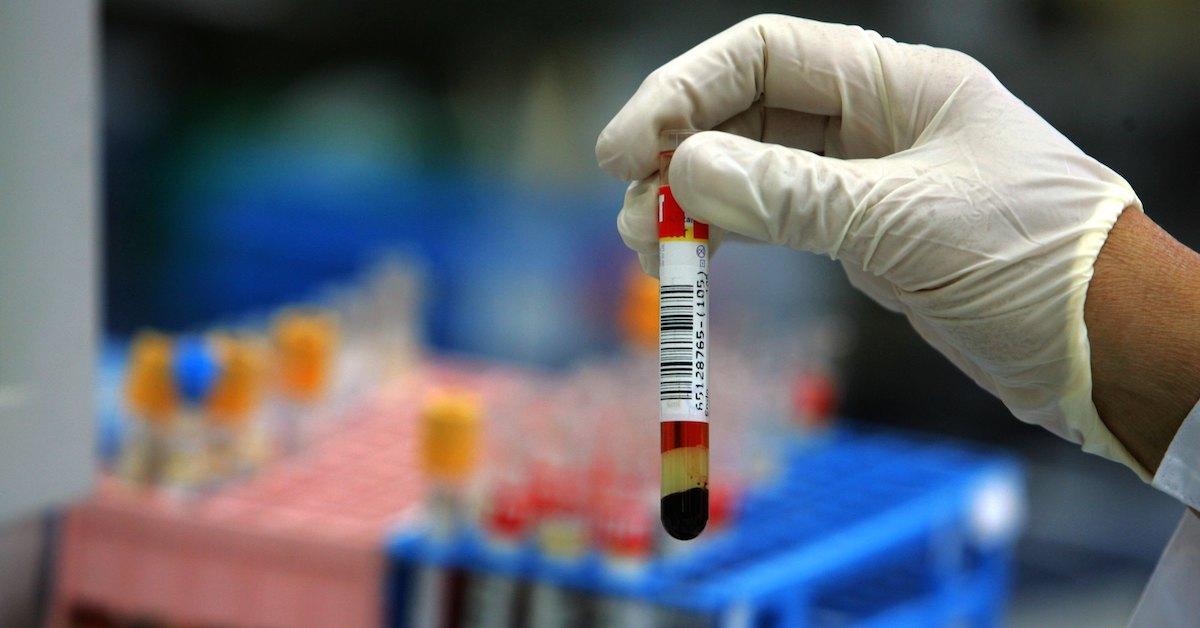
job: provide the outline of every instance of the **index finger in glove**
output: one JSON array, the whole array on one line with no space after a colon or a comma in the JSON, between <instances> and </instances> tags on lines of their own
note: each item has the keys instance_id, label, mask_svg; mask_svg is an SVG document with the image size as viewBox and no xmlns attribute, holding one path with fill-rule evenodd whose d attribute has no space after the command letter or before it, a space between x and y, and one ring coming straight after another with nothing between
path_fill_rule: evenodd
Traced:
<instances>
[{"instance_id":1,"label":"index finger in glove","mask_svg":"<svg viewBox=\"0 0 1200 628\"><path fill-rule=\"evenodd\" d=\"M658 180L656 175L630 184L627 189L624 202L617 219L618 231L624 243L638 254L640 264L645 272L653 276L658 276L658 234L657 221L658 199ZM709 244L709 256L715 253L725 235L724 230L714 227L710 229Z\"/></svg>"},{"instance_id":2,"label":"index finger in glove","mask_svg":"<svg viewBox=\"0 0 1200 628\"><path fill-rule=\"evenodd\" d=\"M711 129L744 111L761 99L763 106L843 118L842 132L887 135L886 112L881 111L881 56L878 48L897 44L863 28L775 15L764 15L745 20L706 41L652 73L600 135L595 152L602 169L623 180L639 180L656 171L659 135L666 129Z\"/></svg>"}]
</instances>

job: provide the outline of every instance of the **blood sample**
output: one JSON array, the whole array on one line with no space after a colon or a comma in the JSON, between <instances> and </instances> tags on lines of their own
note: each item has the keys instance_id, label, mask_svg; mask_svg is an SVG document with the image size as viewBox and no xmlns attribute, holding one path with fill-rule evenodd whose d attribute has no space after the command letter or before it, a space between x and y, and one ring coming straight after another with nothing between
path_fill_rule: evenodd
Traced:
<instances>
[{"instance_id":1,"label":"blood sample","mask_svg":"<svg viewBox=\"0 0 1200 628\"><path fill-rule=\"evenodd\" d=\"M672 194L669 179L669 165L675 149L693 131L665 130L660 138L658 207L659 267L660 353L661 521L668 534L679 540L693 539L703 531L708 519L708 373L710 332L709 303L708 225L691 219L685 214Z\"/></svg>"},{"instance_id":2,"label":"blood sample","mask_svg":"<svg viewBox=\"0 0 1200 628\"><path fill-rule=\"evenodd\" d=\"M586 558L591 540L585 515L587 495L578 489L587 484L579 469L566 466L536 466L533 472L534 492L533 514L538 520L535 533L535 540L542 562L566 569L580 566ZM530 591L529 608L526 625L532 628L544 626L569 626L586 625L590 610L589 605L581 592L546 581L538 581L533 584Z\"/></svg>"},{"instance_id":3,"label":"blood sample","mask_svg":"<svg viewBox=\"0 0 1200 628\"><path fill-rule=\"evenodd\" d=\"M816 430L828 426L836 410L837 400L837 391L832 378L822 370L814 368L797 374L794 381L792 390L793 420L797 425L807 431Z\"/></svg>"},{"instance_id":4,"label":"blood sample","mask_svg":"<svg viewBox=\"0 0 1200 628\"><path fill-rule=\"evenodd\" d=\"M481 571L470 575L467 587L466 604L462 624L464 628L510 628L519 624L524 587L516 574L503 571ZM482 523L487 551L494 556L515 561L520 551L520 544L529 529L532 497L529 486L510 482L498 482L490 489L489 502L485 510Z\"/></svg>"},{"instance_id":5,"label":"blood sample","mask_svg":"<svg viewBox=\"0 0 1200 628\"><path fill-rule=\"evenodd\" d=\"M643 578L649 567L653 549L654 528L653 517L653 503L642 498L646 495L634 487L619 485L597 504L596 513L597 535L604 569L610 580L634 583ZM618 595L604 596L597 600L595 621L597 626L620 626L626 628L649 628L658 625L658 608L642 599Z\"/></svg>"}]
</instances>

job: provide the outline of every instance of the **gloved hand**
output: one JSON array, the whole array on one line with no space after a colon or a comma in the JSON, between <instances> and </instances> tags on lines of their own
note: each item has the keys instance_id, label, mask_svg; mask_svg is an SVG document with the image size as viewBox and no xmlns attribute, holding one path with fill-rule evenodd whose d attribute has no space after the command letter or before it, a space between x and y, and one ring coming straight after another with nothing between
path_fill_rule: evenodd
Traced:
<instances>
[{"instance_id":1,"label":"gloved hand","mask_svg":"<svg viewBox=\"0 0 1200 628\"><path fill-rule=\"evenodd\" d=\"M852 283L886 307L904 314L919 333L1023 421L1038 424L1092 452L1126 464L1144 478L1149 476L1100 420L1092 401L1089 347L1082 313L1094 261L1122 210L1142 206L1127 182L1076 147L1008 91L979 62L955 51L899 43L856 27L771 15L750 18L705 42L652 73L600 135L596 151L602 169L631 183L617 223L622 236L640 255L647 272L657 271L655 175L659 132L664 129L715 129L686 139L674 154L670 175L674 195L688 215L734 235L819 253L841 261Z\"/></svg>"}]
</instances>

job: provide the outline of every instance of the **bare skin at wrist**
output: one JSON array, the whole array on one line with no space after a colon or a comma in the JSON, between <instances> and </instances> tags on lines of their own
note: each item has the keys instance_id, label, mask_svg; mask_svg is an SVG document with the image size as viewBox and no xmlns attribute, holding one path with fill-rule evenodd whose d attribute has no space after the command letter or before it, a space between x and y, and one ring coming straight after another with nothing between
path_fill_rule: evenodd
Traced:
<instances>
[{"instance_id":1,"label":"bare skin at wrist","mask_svg":"<svg viewBox=\"0 0 1200 628\"><path fill-rule=\"evenodd\" d=\"M1180 424L1200 398L1200 255L1174 239L1140 211L1128 208L1118 219L1096 261L1085 304L1085 319L1091 351L1093 400L1102 421L1137 461L1152 473L1156 471Z\"/></svg>"}]
</instances>

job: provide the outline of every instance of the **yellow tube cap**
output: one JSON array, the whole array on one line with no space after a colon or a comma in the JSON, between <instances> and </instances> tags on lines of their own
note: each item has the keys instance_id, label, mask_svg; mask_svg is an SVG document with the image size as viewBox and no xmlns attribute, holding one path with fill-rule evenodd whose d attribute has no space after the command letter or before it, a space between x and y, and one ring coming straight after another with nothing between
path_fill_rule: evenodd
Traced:
<instances>
[{"instance_id":1,"label":"yellow tube cap","mask_svg":"<svg viewBox=\"0 0 1200 628\"><path fill-rule=\"evenodd\" d=\"M168 423L178 408L179 400L174 385L172 368L173 344L168 336L155 332L148 331L139 333L131 345L125 389L125 396L131 410L141 418L154 423Z\"/></svg>"},{"instance_id":2,"label":"yellow tube cap","mask_svg":"<svg viewBox=\"0 0 1200 628\"><path fill-rule=\"evenodd\" d=\"M422 415L421 454L425 471L433 477L449 480L464 480L474 469L478 460L480 413L479 403L475 396L468 393L442 391L432 395L427 402Z\"/></svg>"},{"instance_id":3,"label":"yellow tube cap","mask_svg":"<svg viewBox=\"0 0 1200 628\"><path fill-rule=\"evenodd\" d=\"M305 313L297 311L288 311L280 315L274 326L274 342L278 360L280 385L285 395L308 401L316 400L324 393L328 385L338 333L337 324L331 316L317 313Z\"/></svg>"},{"instance_id":4,"label":"yellow tube cap","mask_svg":"<svg viewBox=\"0 0 1200 628\"><path fill-rule=\"evenodd\" d=\"M221 373L208 402L210 415L215 422L228 425L243 424L262 401L266 367L265 351L259 342L248 338L236 338L226 335L218 335L213 338L221 365Z\"/></svg>"}]
</instances>

